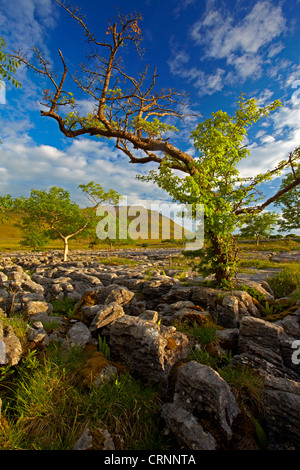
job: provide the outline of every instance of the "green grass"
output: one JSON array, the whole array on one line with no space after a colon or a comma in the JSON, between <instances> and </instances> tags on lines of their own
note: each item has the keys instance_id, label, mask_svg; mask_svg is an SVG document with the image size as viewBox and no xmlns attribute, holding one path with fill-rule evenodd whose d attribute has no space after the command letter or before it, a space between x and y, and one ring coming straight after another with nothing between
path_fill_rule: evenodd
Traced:
<instances>
[{"instance_id":1,"label":"green grass","mask_svg":"<svg viewBox=\"0 0 300 470\"><path fill-rule=\"evenodd\" d=\"M104 264L102 265L117 266L121 266L123 265L136 266L140 263L137 261L129 258L115 257L110 257L108 258L99 258L99 263Z\"/></svg>"},{"instance_id":2,"label":"green grass","mask_svg":"<svg viewBox=\"0 0 300 470\"><path fill-rule=\"evenodd\" d=\"M276 269L285 267L289 265L289 263L280 263L262 259L249 258L247 259L240 259L237 264L237 267L239 271L244 268L266 269Z\"/></svg>"},{"instance_id":3,"label":"green grass","mask_svg":"<svg viewBox=\"0 0 300 470\"><path fill-rule=\"evenodd\" d=\"M262 399L264 387L264 379L256 371L251 368L240 365L234 367L229 364L221 368L218 368L218 372L223 379L228 383L237 401L241 407L255 411L255 413L262 413Z\"/></svg>"},{"instance_id":4,"label":"green grass","mask_svg":"<svg viewBox=\"0 0 300 470\"><path fill-rule=\"evenodd\" d=\"M252 243L243 243L243 241L239 241L239 252L258 251L287 251L300 250L300 240L296 241L288 239L275 239L265 242L261 242L257 247L255 241Z\"/></svg>"},{"instance_id":5,"label":"green grass","mask_svg":"<svg viewBox=\"0 0 300 470\"><path fill-rule=\"evenodd\" d=\"M125 450L146 449L168 449L168 444L160 423L159 412L162 402L159 387L145 386L126 372L120 373L115 381L105 384L101 387L93 386L83 386L78 377L89 355L77 347L66 349L58 344L51 344L41 353L30 352L12 371L11 367L1 368L0 384L1 396L3 401L0 422L0 447L4 450L71 450L87 425L97 437L97 428L106 429L113 435L118 434L123 439ZM97 450L97 438L95 442Z\"/></svg>"},{"instance_id":6,"label":"green grass","mask_svg":"<svg viewBox=\"0 0 300 470\"><path fill-rule=\"evenodd\" d=\"M76 302L76 300L65 297L64 299L60 299L52 300L51 303L53 307L53 315L68 317L73 315Z\"/></svg>"},{"instance_id":7,"label":"green grass","mask_svg":"<svg viewBox=\"0 0 300 470\"><path fill-rule=\"evenodd\" d=\"M281 271L279 273L268 279L268 283L273 291L276 298L287 296L295 290L300 288L300 263L290 263L290 265L286 267Z\"/></svg>"}]
</instances>

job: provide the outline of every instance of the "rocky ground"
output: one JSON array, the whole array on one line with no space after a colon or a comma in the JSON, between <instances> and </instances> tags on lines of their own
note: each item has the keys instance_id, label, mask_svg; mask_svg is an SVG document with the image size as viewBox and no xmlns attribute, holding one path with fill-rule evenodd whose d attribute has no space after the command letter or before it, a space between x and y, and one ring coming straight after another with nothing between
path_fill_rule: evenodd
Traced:
<instances>
[{"instance_id":1,"label":"rocky ground","mask_svg":"<svg viewBox=\"0 0 300 470\"><path fill-rule=\"evenodd\" d=\"M201 286L197 275L189 272L183 282L178 279L178 274L171 266L170 257L178 255L178 250L122 251L122 256L137 261L137 265L109 266L99 262L99 252L71 252L68 262L63 263L58 252L30 254L19 252L2 255L0 266L0 364L18 365L23 353L21 343L11 327L3 327L1 319L24 311L28 322L27 336L31 346L45 347L52 341L60 341L68 347L74 345L84 348L89 344L97 344L99 336L107 339L113 360L127 365L133 373L146 383L160 383L169 391L171 378L174 382L171 397L160 409L167 431L172 434L182 449L196 450L230 448L233 437L241 433L242 412L227 382L213 368L188 359L192 349L201 347L186 334L178 331L173 324L188 318L199 323L212 319L219 324L217 354L232 354L231 363L252 367L264 379L263 402L264 420L269 449L300 449L300 369L296 346L300 349L300 306L295 303L287 315L276 321L266 321L257 303L247 292L239 289L239 285L245 284L258 290L270 301L274 300L274 295L266 281L273 271L239 275L235 291L224 291ZM73 298L76 302L75 314L70 318L65 319L53 315L53 299ZM100 385L115 376L117 370L107 362L93 380ZM87 429L76 445L76 450L93 446ZM59 326L50 333L45 332L44 325L54 319ZM288 255L290 259L299 260L299 252ZM274 254L279 262L285 254ZM109 256L119 254L110 251ZM174 371L179 364L174 380Z\"/></svg>"}]
</instances>

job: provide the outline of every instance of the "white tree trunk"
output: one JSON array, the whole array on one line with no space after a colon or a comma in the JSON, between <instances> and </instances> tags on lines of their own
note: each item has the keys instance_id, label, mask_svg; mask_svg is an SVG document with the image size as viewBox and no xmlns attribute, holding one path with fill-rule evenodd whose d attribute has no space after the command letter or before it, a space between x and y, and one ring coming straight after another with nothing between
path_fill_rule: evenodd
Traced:
<instances>
[{"instance_id":1,"label":"white tree trunk","mask_svg":"<svg viewBox=\"0 0 300 470\"><path fill-rule=\"evenodd\" d=\"M67 261L68 251L68 239L66 236L64 239L64 248L63 261Z\"/></svg>"}]
</instances>

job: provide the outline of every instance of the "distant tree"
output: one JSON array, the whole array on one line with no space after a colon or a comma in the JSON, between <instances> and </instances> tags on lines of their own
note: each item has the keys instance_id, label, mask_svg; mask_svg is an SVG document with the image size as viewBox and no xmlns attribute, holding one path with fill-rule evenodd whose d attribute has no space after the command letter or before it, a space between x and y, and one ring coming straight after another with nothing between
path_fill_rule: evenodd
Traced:
<instances>
[{"instance_id":1,"label":"distant tree","mask_svg":"<svg viewBox=\"0 0 300 470\"><path fill-rule=\"evenodd\" d=\"M32 189L30 197L25 199L24 197L14 200L15 207L23 213L21 225L29 242L29 232L34 232L37 234L31 236L31 243L47 236L54 239L61 239L64 244L63 261L67 260L70 239L80 235L85 230L91 232L95 230L97 221L96 211L99 206L104 203L111 203L116 204L119 200L119 195L116 191L110 190L106 193L100 185L92 182L88 184L79 186L93 205L81 210L79 205L70 200L70 193L62 188L52 186L49 191Z\"/></svg>"},{"instance_id":2,"label":"distant tree","mask_svg":"<svg viewBox=\"0 0 300 470\"><path fill-rule=\"evenodd\" d=\"M274 226L278 223L279 219L279 215L274 212L264 212L257 215L253 215L251 219L248 222L246 226L240 229L241 235L243 237L251 237L249 238L255 237L257 246L259 245L259 239L269 237L274 229Z\"/></svg>"},{"instance_id":3,"label":"distant tree","mask_svg":"<svg viewBox=\"0 0 300 470\"><path fill-rule=\"evenodd\" d=\"M15 224L21 229L22 233L22 237L20 243L21 246L33 248L31 249L35 250L42 249L50 242L50 238L40 225L40 222L34 226L33 223L29 225L24 222L20 224Z\"/></svg>"},{"instance_id":4,"label":"distant tree","mask_svg":"<svg viewBox=\"0 0 300 470\"><path fill-rule=\"evenodd\" d=\"M280 222L280 231L284 232L296 229L300 229L300 190L298 185L290 191L282 195L275 203L278 207L279 205L282 210L282 218ZM280 187L283 190L291 184L295 180L300 177L300 164L292 166L292 172L287 174L285 178L283 178L282 183ZM298 155L300 155L300 147L298 150Z\"/></svg>"},{"instance_id":5,"label":"distant tree","mask_svg":"<svg viewBox=\"0 0 300 470\"><path fill-rule=\"evenodd\" d=\"M7 213L8 215L9 211L13 209L13 200L11 196L9 195L5 195L7 196L0 196L0 222L3 223L4 219L8 219Z\"/></svg>"}]
</instances>

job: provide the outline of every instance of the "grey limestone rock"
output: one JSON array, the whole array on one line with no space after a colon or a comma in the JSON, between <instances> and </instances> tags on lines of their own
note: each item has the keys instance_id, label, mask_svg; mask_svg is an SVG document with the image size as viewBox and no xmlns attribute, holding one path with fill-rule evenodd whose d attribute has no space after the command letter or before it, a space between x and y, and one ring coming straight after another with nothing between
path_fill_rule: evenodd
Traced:
<instances>
[{"instance_id":1,"label":"grey limestone rock","mask_svg":"<svg viewBox=\"0 0 300 470\"><path fill-rule=\"evenodd\" d=\"M51 304L46 302L47 301L40 301L30 300L30 301L26 303L26 311L27 315L30 319L34 319L39 320L39 316L44 315L42 314L51 315L53 308Z\"/></svg>"},{"instance_id":2,"label":"grey limestone rock","mask_svg":"<svg viewBox=\"0 0 300 470\"><path fill-rule=\"evenodd\" d=\"M288 338L282 326L278 324L265 321L265 320L248 316L245 316L242 320L239 334L238 349L238 353L233 359L234 363L240 362L244 365L248 365L256 370L262 375L272 375L278 377L284 377L292 379L299 379L299 371L293 370L288 362L288 357L290 361L292 354L291 342Z\"/></svg>"},{"instance_id":3,"label":"grey limestone rock","mask_svg":"<svg viewBox=\"0 0 300 470\"><path fill-rule=\"evenodd\" d=\"M45 346L50 343L49 342L49 338L43 326L42 322L38 321L40 322L35 322L31 328L28 324L27 333L27 337L29 341L34 343L37 344L39 343Z\"/></svg>"},{"instance_id":4,"label":"grey limestone rock","mask_svg":"<svg viewBox=\"0 0 300 470\"><path fill-rule=\"evenodd\" d=\"M90 326L90 330L92 333L101 328L108 325L118 319L124 315L124 311L121 305L115 301L108 304L109 305L100 306L98 311L95 316Z\"/></svg>"},{"instance_id":5,"label":"grey limestone rock","mask_svg":"<svg viewBox=\"0 0 300 470\"><path fill-rule=\"evenodd\" d=\"M197 416L201 424L201 416L206 419L209 417L223 432L228 439L232 437L232 432L231 428L234 420L240 412L239 408L227 382L214 370L207 366L194 361L190 361L179 368L178 372L173 401L175 405L180 406Z\"/></svg>"},{"instance_id":6,"label":"grey limestone rock","mask_svg":"<svg viewBox=\"0 0 300 470\"><path fill-rule=\"evenodd\" d=\"M188 338L184 334L177 332L174 327L166 327L160 326L152 321L145 320L139 317L135 317L127 315L124 315L115 321L110 325L108 330L111 354L120 360L125 362L132 370L148 382L165 382L174 364L187 356L190 350Z\"/></svg>"},{"instance_id":7,"label":"grey limestone rock","mask_svg":"<svg viewBox=\"0 0 300 470\"><path fill-rule=\"evenodd\" d=\"M116 286L115 288L111 290L105 301L105 305L107 305L111 303L112 302L116 302L120 305L124 305L131 301L135 294L125 287L120 286Z\"/></svg>"},{"instance_id":8,"label":"grey limestone rock","mask_svg":"<svg viewBox=\"0 0 300 470\"><path fill-rule=\"evenodd\" d=\"M265 380L265 385L263 398L264 416L269 436L269 448L273 450L299 450L300 448L300 383L290 380L268 376Z\"/></svg>"},{"instance_id":9,"label":"grey limestone rock","mask_svg":"<svg viewBox=\"0 0 300 470\"><path fill-rule=\"evenodd\" d=\"M91 333L89 329L85 324L81 322L77 322L76 324L71 327L67 334L67 339L71 347L72 346L78 346L83 347L88 343L91 338Z\"/></svg>"},{"instance_id":10,"label":"grey limestone rock","mask_svg":"<svg viewBox=\"0 0 300 470\"><path fill-rule=\"evenodd\" d=\"M22 353L22 347L19 338L15 334L12 327L9 325L3 327L2 323L0 318L0 358L1 360L0 364L9 364L13 366L17 364L20 361Z\"/></svg>"},{"instance_id":11,"label":"grey limestone rock","mask_svg":"<svg viewBox=\"0 0 300 470\"><path fill-rule=\"evenodd\" d=\"M216 442L213 436L209 433L204 431L203 427L197 422L197 420L192 413L174 403L165 403L161 409L161 415L166 423L168 430L172 432L176 439L178 444L189 450L216 450Z\"/></svg>"}]
</instances>

